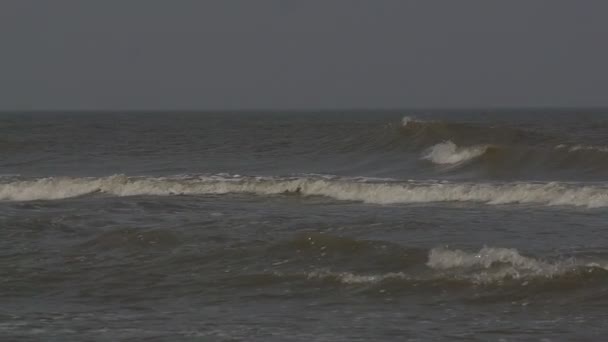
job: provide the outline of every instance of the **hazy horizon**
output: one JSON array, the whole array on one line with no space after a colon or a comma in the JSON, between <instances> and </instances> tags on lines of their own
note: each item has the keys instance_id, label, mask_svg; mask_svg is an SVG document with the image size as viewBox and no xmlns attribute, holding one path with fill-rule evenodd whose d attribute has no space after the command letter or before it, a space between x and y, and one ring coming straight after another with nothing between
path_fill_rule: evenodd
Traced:
<instances>
[{"instance_id":1,"label":"hazy horizon","mask_svg":"<svg viewBox=\"0 0 608 342\"><path fill-rule=\"evenodd\" d=\"M415 112L463 112L468 111L477 112L481 111L504 112L508 112L519 111L524 112L529 111L533 112L538 111L546 114L548 111L563 112L567 112L575 110L580 111L599 111L608 110L608 105L604 106L563 106L559 107L551 106L542 106L508 106L498 107L494 106L478 107L433 107L389 108L350 108L346 107L342 108L254 108L232 109L220 108L222 109L192 109L170 108L140 108L118 109L26 109L15 110L5 109L0 109L0 114L21 113L87 113L91 114L100 113L196 113L204 114L225 113L267 113L271 114L290 113L324 113L347 112L363 113L368 112L380 112L387 113L402 112L408 115L408 111Z\"/></svg>"},{"instance_id":2,"label":"hazy horizon","mask_svg":"<svg viewBox=\"0 0 608 342\"><path fill-rule=\"evenodd\" d=\"M608 108L605 92L608 81L608 47L604 42L608 27L603 15L608 11L608 3L597 1L573 2L565 0L549 0L507 2L467 0L457 2L437 1L377 1L289 2L270 0L251 2L240 0L230 1L110 1L87 3L64 0L41 2L30 0L8 1L0 3L0 42L4 43L0 64L0 111L102 111L151 110L212 111L255 110L313 110L451 108Z\"/></svg>"}]
</instances>

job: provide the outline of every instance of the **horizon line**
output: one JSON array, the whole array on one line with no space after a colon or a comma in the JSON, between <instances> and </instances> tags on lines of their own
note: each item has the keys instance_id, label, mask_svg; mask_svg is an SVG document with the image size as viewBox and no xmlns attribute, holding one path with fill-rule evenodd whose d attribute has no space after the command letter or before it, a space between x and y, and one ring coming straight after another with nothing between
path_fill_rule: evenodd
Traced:
<instances>
[{"instance_id":1,"label":"horizon line","mask_svg":"<svg viewBox=\"0 0 608 342\"><path fill-rule=\"evenodd\" d=\"M329 108L269 108L209 109L175 108L149 108L103 109L85 108L81 109L75 108L53 109L0 109L0 113L4 114L15 113L88 113L166 113L170 112L181 113L199 113L203 114L220 113L279 113L283 112L288 113L318 113L341 112L374 112L423 111L500 111L553 110L559 111L578 110L608 110L608 105L602 106L539 106L458 106L453 107L439 106L437 107L427 106L389 108L359 107Z\"/></svg>"}]
</instances>

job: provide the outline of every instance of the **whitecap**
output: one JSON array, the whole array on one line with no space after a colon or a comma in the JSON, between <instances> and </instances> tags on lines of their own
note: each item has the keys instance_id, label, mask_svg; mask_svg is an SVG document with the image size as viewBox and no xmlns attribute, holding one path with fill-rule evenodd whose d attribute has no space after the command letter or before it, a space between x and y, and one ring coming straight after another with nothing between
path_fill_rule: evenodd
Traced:
<instances>
[{"instance_id":1,"label":"whitecap","mask_svg":"<svg viewBox=\"0 0 608 342\"><path fill-rule=\"evenodd\" d=\"M422 158L430 161L436 164L455 164L465 162L476 158L484 154L490 146L486 145L479 145L467 147L459 147L451 141L446 141L435 145L428 149Z\"/></svg>"}]
</instances>

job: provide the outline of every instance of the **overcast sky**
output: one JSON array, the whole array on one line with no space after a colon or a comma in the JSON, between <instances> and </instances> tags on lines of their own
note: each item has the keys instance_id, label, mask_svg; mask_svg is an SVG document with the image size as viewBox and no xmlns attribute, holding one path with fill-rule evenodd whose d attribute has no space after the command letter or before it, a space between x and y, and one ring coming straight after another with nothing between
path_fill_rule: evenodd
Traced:
<instances>
[{"instance_id":1,"label":"overcast sky","mask_svg":"<svg viewBox=\"0 0 608 342\"><path fill-rule=\"evenodd\" d=\"M0 0L0 110L55 109L279 109L540 106L608 106L608 0L443 0L348 0L140 0Z\"/></svg>"}]
</instances>

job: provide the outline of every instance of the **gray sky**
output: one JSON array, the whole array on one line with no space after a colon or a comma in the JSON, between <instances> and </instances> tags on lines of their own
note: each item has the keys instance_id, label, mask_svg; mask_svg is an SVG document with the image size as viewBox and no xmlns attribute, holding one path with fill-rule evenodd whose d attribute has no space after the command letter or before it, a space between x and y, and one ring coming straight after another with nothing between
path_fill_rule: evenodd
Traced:
<instances>
[{"instance_id":1,"label":"gray sky","mask_svg":"<svg viewBox=\"0 0 608 342\"><path fill-rule=\"evenodd\" d=\"M0 8L0 109L198 109L202 110L271 108L275 109L455 107L491 106L608 106L608 0L422 0L416 1L392 0L190 0L1 0Z\"/></svg>"}]
</instances>

